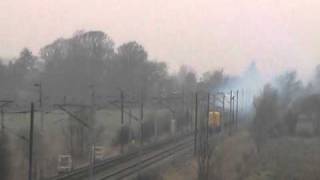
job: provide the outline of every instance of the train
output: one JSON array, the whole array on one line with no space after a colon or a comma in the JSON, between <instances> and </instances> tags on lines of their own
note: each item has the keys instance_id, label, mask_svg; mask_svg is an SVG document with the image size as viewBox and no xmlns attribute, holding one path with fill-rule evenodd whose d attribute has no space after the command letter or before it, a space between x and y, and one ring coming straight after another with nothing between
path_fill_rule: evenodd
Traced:
<instances>
[{"instance_id":1,"label":"train","mask_svg":"<svg viewBox=\"0 0 320 180\"><path fill-rule=\"evenodd\" d=\"M221 121L221 116L220 112L216 111L210 111L209 114L209 121L208 123L209 127L209 131L212 133L217 133L221 132L222 127L221 126L222 122Z\"/></svg>"}]
</instances>

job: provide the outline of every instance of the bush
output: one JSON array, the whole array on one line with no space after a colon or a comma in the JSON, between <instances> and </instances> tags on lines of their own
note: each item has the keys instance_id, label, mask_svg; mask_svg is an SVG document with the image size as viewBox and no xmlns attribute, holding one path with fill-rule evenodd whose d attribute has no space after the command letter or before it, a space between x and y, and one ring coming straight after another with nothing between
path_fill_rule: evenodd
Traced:
<instances>
[{"instance_id":1,"label":"bush","mask_svg":"<svg viewBox=\"0 0 320 180\"><path fill-rule=\"evenodd\" d=\"M266 141L268 138L276 136L279 134L277 126L279 125L279 109L278 95L277 91L270 86L271 85L266 85L263 91L261 96L256 99L254 103L256 111L252 128L252 133L257 149L258 153L260 151L261 147Z\"/></svg>"},{"instance_id":2,"label":"bush","mask_svg":"<svg viewBox=\"0 0 320 180\"><path fill-rule=\"evenodd\" d=\"M130 128L128 126L124 126L118 130L116 136L113 141L113 145L115 145L128 144L130 141L130 134L128 133L131 133Z\"/></svg>"},{"instance_id":3,"label":"bush","mask_svg":"<svg viewBox=\"0 0 320 180\"><path fill-rule=\"evenodd\" d=\"M143 126L142 137L143 141L145 141L150 140L153 136L154 138L155 132L155 126L154 128L155 123L153 122L156 120L147 120L149 121L145 121L142 125Z\"/></svg>"},{"instance_id":4,"label":"bush","mask_svg":"<svg viewBox=\"0 0 320 180\"><path fill-rule=\"evenodd\" d=\"M8 139L5 133L3 132L1 132L0 135L0 175L1 179L5 180L8 179L9 173L9 164L10 164L8 155L9 153L7 147L7 143Z\"/></svg>"}]
</instances>

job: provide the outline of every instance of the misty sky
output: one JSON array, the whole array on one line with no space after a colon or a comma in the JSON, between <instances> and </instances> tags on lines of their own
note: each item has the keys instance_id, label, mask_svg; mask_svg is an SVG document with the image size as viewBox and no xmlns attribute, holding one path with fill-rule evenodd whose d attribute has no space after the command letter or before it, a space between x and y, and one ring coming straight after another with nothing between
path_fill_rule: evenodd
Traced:
<instances>
[{"instance_id":1,"label":"misty sky","mask_svg":"<svg viewBox=\"0 0 320 180\"><path fill-rule=\"evenodd\" d=\"M28 47L37 54L40 48L59 37L69 37L77 30L102 30L112 37L117 45L130 40L136 40L146 48L151 58L167 62L172 70L183 64L191 65L195 70L202 72L206 70L223 67L227 73L239 74L252 60L256 61L259 68L265 76L269 76L284 69L298 68L301 77L310 77L315 65L320 63L320 0L315 0L0 0L0 56L7 58L17 56L22 47Z\"/></svg>"}]
</instances>

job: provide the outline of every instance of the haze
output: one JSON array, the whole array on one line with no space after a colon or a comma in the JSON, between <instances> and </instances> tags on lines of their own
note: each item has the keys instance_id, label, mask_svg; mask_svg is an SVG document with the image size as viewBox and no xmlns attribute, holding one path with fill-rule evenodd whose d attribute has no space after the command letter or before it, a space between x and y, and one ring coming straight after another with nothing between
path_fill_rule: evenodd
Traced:
<instances>
[{"instance_id":1,"label":"haze","mask_svg":"<svg viewBox=\"0 0 320 180\"><path fill-rule=\"evenodd\" d=\"M29 47L36 55L40 48L59 37L70 37L76 30L102 30L112 37L117 45L132 40L136 40L144 46L152 59L167 62L171 70L176 70L181 64L187 64L199 72L223 67L227 73L240 74L251 61L255 61L262 72L267 77L285 69L297 69L301 78L309 78L315 66L319 61L320 33L320 2L316 0L303 1L299 0L220 0L177 0L173 1L167 0L48 0L1 0L0 5L0 56L8 58L17 56L23 47Z\"/></svg>"}]
</instances>

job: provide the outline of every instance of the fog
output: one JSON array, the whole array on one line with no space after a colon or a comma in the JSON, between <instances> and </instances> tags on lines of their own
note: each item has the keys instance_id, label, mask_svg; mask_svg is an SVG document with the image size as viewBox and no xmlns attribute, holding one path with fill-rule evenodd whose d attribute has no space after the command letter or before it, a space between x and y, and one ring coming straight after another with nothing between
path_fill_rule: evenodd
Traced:
<instances>
[{"instance_id":1,"label":"fog","mask_svg":"<svg viewBox=\"0 0 320 180\"><path fill-rule=\"evenodd\" d=\"M32 180L55 179L92 179L120 178L167 180L181 179L192 180L239 180L273 179L318 180L320 176L320 140L320 40L318 35L320 31L320 2L316 0L303 1L297 0L223 0L175 0L108 0L31 0L27 1L1 0L0 7L0 177L5 180L27 179Z\"/></svg>"},{"instance_id":2,"label":"fog","mask_svg":"<svg viewBox=\"0 0 320 180\"><path fill-rule=\"evenodd\" d=\"M0 16L1 22L0 53L2 57L8 58L15 57L23 47L28 47L37 55L41 47L51 42L58 37L64 37L69 38L77 30L102 30L111 36L119 44L129 41L135 40L142 44L149 53L151 58L167 62L171 72L178 70L180 65L187 64L193 67L196 71L203 72L220 67L230 74L239 75L252 61L256 61L258 68L266 78L272 79L275 73L279 73L284 69L297 69L299 77L306 79L310 78L313 68L319 61L319 42L318 33L320 29L319 22L319 1L315 0L302 1L298 0L258 0L234 1L202 0L195 2L190 0L178 1L153 1L143 0L117 1L85 0L79 1L71 0L67 1L61 0L32 0L22 2L18 0L1 0L0 5L1 9Z\"/></svg>"}]
</instances>

